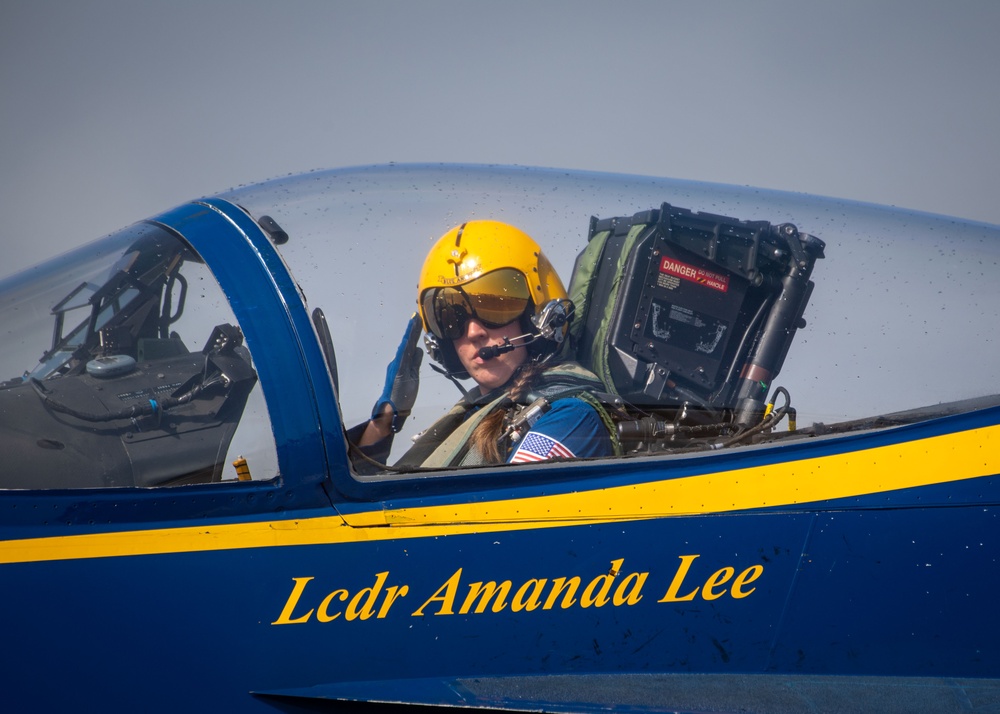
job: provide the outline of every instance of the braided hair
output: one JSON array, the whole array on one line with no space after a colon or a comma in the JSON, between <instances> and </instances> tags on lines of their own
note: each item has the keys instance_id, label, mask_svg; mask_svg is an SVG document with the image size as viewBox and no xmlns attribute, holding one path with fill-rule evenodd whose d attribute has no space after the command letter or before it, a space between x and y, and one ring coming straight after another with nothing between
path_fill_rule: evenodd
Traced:
<instances>
[{"instance_id":1,"label":"braided hair","mask_svg":"<svg viewBox=\"0 0 1000 714\"><path fill-rule=\"evenodd\" d=\"M484 463L497 464L505 462L507 454L501 451L500 438L504 429L504 422L507 415L507 409L498 408L484 418L473 432L469 439L470 447L481 455ZM544 369L547 365L537 362L527 362L521 366L513 378L508 393L508 399L515 404L530 391L533 381Z\"/></svg>"}]
</instances>

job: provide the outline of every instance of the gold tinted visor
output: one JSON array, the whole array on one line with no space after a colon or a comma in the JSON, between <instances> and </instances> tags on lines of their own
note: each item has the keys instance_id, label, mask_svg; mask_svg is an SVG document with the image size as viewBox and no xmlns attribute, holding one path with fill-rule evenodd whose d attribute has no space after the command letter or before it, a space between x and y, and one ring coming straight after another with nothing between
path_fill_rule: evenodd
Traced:
<instances>
[{"instance_id":1,"label":"gold tinted visor","mask_svg":"<svg viewBox=\"0 0 1000 714\"><path fill-rule=\"evenodd\" d=\"M504 268L486 274L460 286L426 289L421 297L421 306L429 331L439 338L453 340L463 336L469 319L475 319L488 328L498 328L517 320L525 311L531 302L530 293L525 276L519 270Z\"/></svg>"}]
</instances>

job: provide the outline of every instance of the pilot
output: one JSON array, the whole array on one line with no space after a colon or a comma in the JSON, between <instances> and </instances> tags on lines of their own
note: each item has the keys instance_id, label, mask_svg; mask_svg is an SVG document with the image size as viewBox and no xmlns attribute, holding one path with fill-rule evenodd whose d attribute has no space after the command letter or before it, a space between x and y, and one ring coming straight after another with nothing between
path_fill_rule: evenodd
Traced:
<instances>
[{"instance_id":1,"label":"pilot","mask_svg":"<svg viewBox=\"0 0 1000 714\"><path fill-rule=\"evenodd\" d=\"M449 412L421 434L396 467L442 467L525 462L559 458L609 456L619 450L609 413L596 395L605 390L598 378L577 364L557 359L573 308L563 284L536 242L523 231L499 221L479 220L464 223L445 233L430 250L421 271L417 296L419 311L411 320L397 353L387 370L386 386L368 422L350 431L349 438L368 459L385 464L392 441L415 402L422 351L416 346L422 327L427 333L425 343L430 355L452 381L470 379L476 383Z\"/></svg>"}]
</instances>

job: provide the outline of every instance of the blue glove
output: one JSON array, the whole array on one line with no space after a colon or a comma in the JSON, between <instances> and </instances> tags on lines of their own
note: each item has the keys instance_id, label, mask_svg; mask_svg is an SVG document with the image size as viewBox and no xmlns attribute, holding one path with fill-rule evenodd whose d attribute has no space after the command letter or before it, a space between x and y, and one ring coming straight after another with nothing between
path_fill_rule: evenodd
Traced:
<instances>
[{"instance_id":1,"label":"blue glove","mask_svg":"<svg viewBox=\"0 0 1000 714\"><path fill-rule=\"evenodd\" d=\"M382 393L372 411L372 419L381 414L387 403L392 409L393 416L391 426L393 431L398 433L411 412L417 396L419 385L419 370L423 356L422 350L417 346L422 330L422 322L419 314L414 314L408 324L402 340L397 349L394 359L387 365L385 386Z\"/></svg>"}]
</instances>

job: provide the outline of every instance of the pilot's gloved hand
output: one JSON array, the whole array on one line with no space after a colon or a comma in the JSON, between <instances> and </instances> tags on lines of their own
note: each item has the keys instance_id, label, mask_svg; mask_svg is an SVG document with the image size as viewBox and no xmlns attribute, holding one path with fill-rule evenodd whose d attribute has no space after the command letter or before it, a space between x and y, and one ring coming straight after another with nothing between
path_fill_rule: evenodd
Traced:
<instances>
[{"instance_id":1,"label":"pilot's gloved hand","mask_svg":"<svg viewBox=\"0 0 1000 714\"><path fill-rule=\"evenodd\" d=\"M417 397L419 385L419 370L424 352L417 346L422 330L422 322L419 314L414 314L408 324L402 340L397 349L395 357L387 366L385 386L379 399L372 410L372 420L392 409L391 429L395 432L399 432L410 413Z\"/></svg>"}]
</instances>

